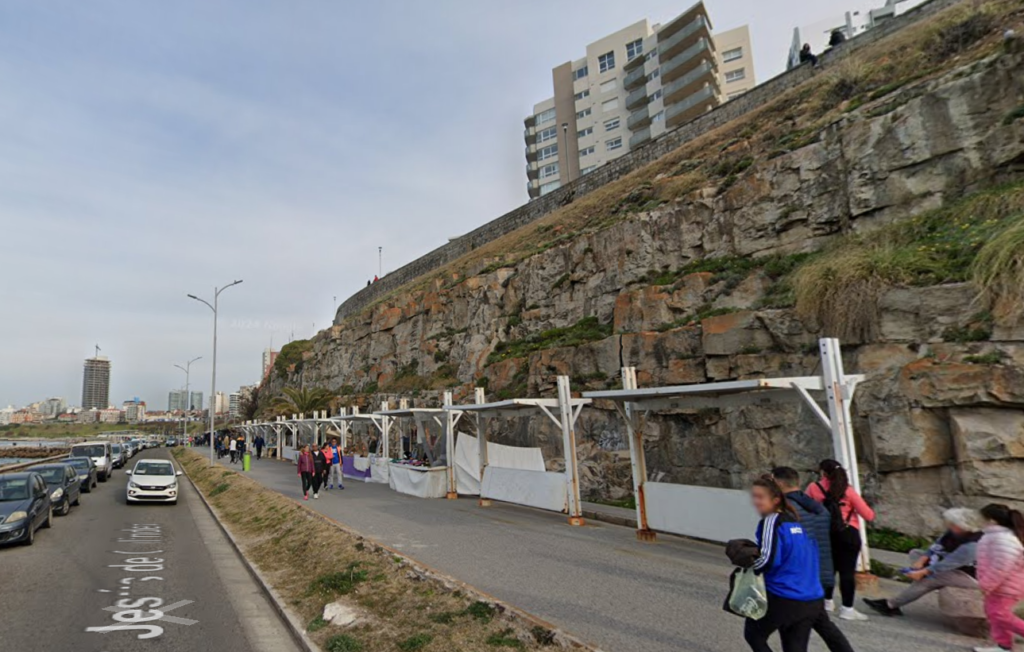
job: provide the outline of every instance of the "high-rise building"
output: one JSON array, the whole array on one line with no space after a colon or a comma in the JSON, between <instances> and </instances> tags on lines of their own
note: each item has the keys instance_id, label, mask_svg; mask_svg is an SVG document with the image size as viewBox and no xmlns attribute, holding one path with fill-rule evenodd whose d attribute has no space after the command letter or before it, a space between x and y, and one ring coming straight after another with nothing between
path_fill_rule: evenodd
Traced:
<instances>
[{"instance_id":1,"label":"high-rise building","mask_svg":"<svg viewBox=\"0 0 1024 652\"><path fill-rule=\"evenodd\" d=\"M262 360L262 378L266 380L276 360L279 351L274 351L270 348L268 348L263 351Z\"/></svg>"},{"instance_id":2,"label":"high-rise building","mask_svg":"<svg viewBox=\"0 0 1024 652\"><path fill-rule=\"evenodd\" d=\"M533 113L524 120L529 198L539 197L687 122L753 87L756 83L749 29L745 26L713 36L709 16L701 1L666 24L651 27L646 18L586 46L585 57L561 64L552 70L554 96L535 105Z\"/></svg>"},{"instance_id":3,"label":"high-rise building","mask_svg":"<svg viewBox=\"0 0 1024 652\"><path fill-rule=\"evenodd\" d=\"M42 416L46 418L55 418L61 414L64 413L67 407L66 402L63 397L52 397L41 402L39 406L39 411Z\"/></svg>"},{"instance_id":4,"label":"high-rise building","mask_svg":"<svg viewBox=\"0 0 1024 652\"><path fill-rule=\"evenodd\" d=\"M82 406L83 410L96 409L106 409L109 405L109 390L111 365L109 360L104 356L97 356L85 360L84 366L82 400Z\"/></svg>"},{"instance_id":5,"label":"high-rise building","mask_svg":"<svg viewBox=\"0 0 1024 652\"><path fill-rule=\"evenodd\" d=\"M136 397L123 403L122 409L125 417L125 421L129 423L137 423L145 421L146 411L146 403Z\"/></svg>"},{"instance_id":6,"label":"high-rise building","mask_svg":"<svg viewBox=\"0 0 1024 652\"><path fill-rule=\"evenodd\" d=\"M214 399L214 410L216 414L223 414L228 412L229 406L229 396L223 392L216 392Z\"/></svg>"},{"instance_id":7,"label":"high-rise building","mask_svg":"<svg viewBox=\"0 0 1024 652\"><path fill-rule=\"evenodd\" d=\"M189 409L192 411L197 411L202 412L206 407L204 404L204 393L200 391L191 392Z\"/></svg>"},{"instance_id":8,"label":"high-rise building","mask_svg":"<svg viewBox=\"0 0 1024 652\"><path fill-rule=\"evenodd\" d=\"M168 412L186 411L201 411L204 409L203 400L204 396L202 391L195 391L191 392L190 400L186 400L187 395L185 389L177 389L168 391Z\"/></svg>"},{"instance_id":9,"label":"high-rise building","mask_svg":"<svg viewBox=\"0 0 1024 652\"><path fill-rule=\"evenodd\" d=\"M229 394L229 416L232 418L236 418L240 416L241 393L236 392Z\"/></svg>"}]
</instances>

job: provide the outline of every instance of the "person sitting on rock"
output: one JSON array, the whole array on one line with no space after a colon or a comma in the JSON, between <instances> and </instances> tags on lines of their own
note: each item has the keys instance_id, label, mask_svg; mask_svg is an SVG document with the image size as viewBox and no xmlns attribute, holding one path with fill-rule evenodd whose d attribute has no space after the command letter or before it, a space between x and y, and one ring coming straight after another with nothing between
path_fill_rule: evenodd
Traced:
<instances>
[{"instance_id":1,"label":"person sitting on rock","mask_svg":"<svg viewBox=\"0 0 1024 652\"><path fill-rule=\"evenodd\" d=\"M910 552L910 566L904 573L913 583L896 597L888 599L863 599L864 603L872 609L886 616L903 616L902 608L931 592L947 587L979 590L976 568L978 543L982 536L983 519L976 510L964 508L955 508L944 511L943 518L948 530L926 550L915 549Z\"/></svg>"},{"instance_id":2,"label":"person sitting on rock","mask_svg":"<svg viewBox=\"0 0 1024 652\"><path fill-rule=\"evenodd\" d=\"M799 59L801 63L805 63L809 62L811 65L816 67L818 64L818 57L812 52L810 44L804 44L799 54Z\"/></svg>"}]
</instances>

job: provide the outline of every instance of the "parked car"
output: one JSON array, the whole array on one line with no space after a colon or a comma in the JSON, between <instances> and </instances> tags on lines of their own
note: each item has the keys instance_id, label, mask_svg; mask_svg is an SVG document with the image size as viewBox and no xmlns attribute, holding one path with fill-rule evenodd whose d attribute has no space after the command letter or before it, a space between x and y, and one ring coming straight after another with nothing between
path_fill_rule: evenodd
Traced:
<instances>
[{"instance_id":1,"label":"parked car","mask_svg":"<svg viewBox=\"0 0 1024 652\"><path fill-rule=\"evenodd\" d=\"M89 493L97 486L97 472L95 463L88 457L69 457L66 463L75 468L79 478L82 492Z\"/></svg>"},{"instance_id":2,"label":"parked car","mask_svg":"<svg viewBox=\"0 0 1024 652\"><path fill-rule=\"evenodd\" d=\"M29 468L40 474L47 483L53 508L57 515L64 516L71 512L71 507L80 505L81 487L77 472L74 467L69 464L61 462L33 466Z\"/></svg>"},{"instance_id":3,"label":"parked car","mask_svg":"<svg viewBox=\"0 0 1024 652\"><path fill-rule=\"evenodd\" d=\"M178 443L177 439L173 437L170 437L166 439L165 444L166 447L175 447L179 444Z\"/></svg>"},{"instance_id":4,"label":"parked car","mask_svg":"<svg viewBox=\"0 0 1024 652\"><path fill-rule=\"evenodd\" d=\"M0 475L0 544L20 542L32 546L37 528L51 528L53 519L53 508L46 482L40 474L33 471L14 473L7 473Z\"/></svg>"},{"instance_id":5,"label":"parked car","mask_svg":"<svg viewBox=\"0 0 1024 652\"><path fill-rule=\"evenodd\" d=\"M110 442L104 441L93 441L73 445L70 454L71 457L90 457L96 465L98 481L105 482L113 473L114 468L113 461L113 456Z\"/></svg>"},{"instance_id":6,"label":"parked car","mask_svg":"<svg viewBox=\"0 0 1024 652\"><path fill-rule=\"evenodd\" d=\"M120 443L111 443L111 448L113 463L113 468L122 468L127 463L128 459L125 447Z\"/></svg>"},{"instance_id":7,"label":"parked car","mask_svg":"<svg viewBox=\"0 0 1024 652\"><path fill-rule=\"evenodd\" d=\"M138 461L132 470L125 471L131 476L127 485L127 492L126 497L129 504L140 502L167 502L173 504L177 503L178 491L177 476L183 475L181 471L176 471L171 461L152 459Z\"/></svg>"}]
</instances>

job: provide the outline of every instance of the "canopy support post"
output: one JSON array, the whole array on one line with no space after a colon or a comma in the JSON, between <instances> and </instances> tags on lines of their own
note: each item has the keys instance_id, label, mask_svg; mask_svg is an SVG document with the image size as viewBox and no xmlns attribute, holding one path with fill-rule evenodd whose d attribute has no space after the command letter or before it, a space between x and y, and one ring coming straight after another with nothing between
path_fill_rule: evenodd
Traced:
<instances>
[{"instance_id":1,"label":"canopy support post","mask_svg":"<svg viewBox=\"0 0 1024 652\"><path fill-rule=\"evenodd\" d=\"M571 399L571 390L568 376L558 376L557 381L560 421L563 438L563 448L565 460L565 466L568 520L570 525L579 526L584 525L580 492L577 451L574 425L575 417Z\"/></svg>"},{"instance_id":2,"label":"canopy support post","mask_svg":"<svg viewBox=\"0 0 1024 652\"><path fill-rule=\"evenodd\" d=\"M639 427L638 418L635 407L632 403L624 402L621 408L626 425L629 444L637 519L637 527L636 536L639 541L646 542L656 542L656 534L648 525L645 495L645 485L648 477L642 431ZM623 367L622 373L623 390L637 390L638 386L635 367ZM616 403L617 409L620 404Z\"/></svg>"},{"instance_id":3,"label":"canopy support post","mask_svg":"<svg viewBox=\"0 0 1024 652\"><path fill-rule=\"evenodd\" d=\"M455 453L456 449L455 434L455 418L452 411L446 410L444 414L444 432L446 451L446 460L448 479L448 488L445 499L454 500L458 499L457 486L457 479L455 471ZM453 405L453 393L450 391L445 391L443 397L443 406L449 406Z\"/></svg>"}]
</instances>

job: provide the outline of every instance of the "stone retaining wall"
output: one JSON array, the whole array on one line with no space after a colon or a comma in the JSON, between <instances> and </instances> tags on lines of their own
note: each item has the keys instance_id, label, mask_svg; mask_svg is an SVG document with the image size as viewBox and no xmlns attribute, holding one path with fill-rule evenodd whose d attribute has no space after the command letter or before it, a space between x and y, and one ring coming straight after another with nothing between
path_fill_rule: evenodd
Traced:
<instances>
[{"instance_id":1,"label":"stone retaining wall","mask_svg":"<svg viewBox=\"0 0 1024 652\"><path fill-rule=\"evenodd\" d=\"M548 194L499 217L403 266L354 294L338 307L334 324L338 325L378 299L408 283L455 260L484 245L533 222L569 203L656 160L705 133L735 120L763 106L778 96L810 79L848 55L917 22L959 3L964 0L931 0L876 28L851 39L840 47L826 52L822 55L817 69L804 65L781 74L690 122L677 128L580 178Z\"/></svg>"}]
</instances>

